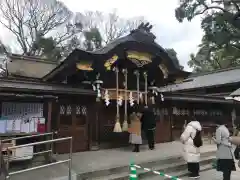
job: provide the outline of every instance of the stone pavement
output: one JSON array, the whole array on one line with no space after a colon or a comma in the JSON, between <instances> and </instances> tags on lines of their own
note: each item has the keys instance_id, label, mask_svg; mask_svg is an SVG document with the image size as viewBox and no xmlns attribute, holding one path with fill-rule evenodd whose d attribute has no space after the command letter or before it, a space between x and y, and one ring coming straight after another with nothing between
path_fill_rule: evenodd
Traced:
<instances>
[{"instance_id":1,"label":"stone pavement","mask_svg":"<svg viewBox=\"0 0 240 180\"><path fill-rule=\"evenodd\" d=\"M211 171L206 171L201 173L201 175L200 180L221 180L223 179L222 174L221 172L217 172L216 170L209 170ZM240 171L238 168L238 170L232 173L231 180L239 180L240 178ZM184 180L188 180L190 178L185 177L181 178Z\"/></svg>"},{"instance_id":2,"label":"stone pavement","mask_svg":"<svg viewBox=\"0 0 240 180\"><path fill-rule=\"evenodd\" d=\"M201 177L197 180L221 180L223 179L222 174L221 172L217 172L214 168L213 170L205 171L200 173ZM240 170L233 172L231 178L231 180L239 180L240 178ZM150 180L166 180L162 177L155 177ZM181 180L191 180L190 178L186 177L182 177Z\"/></svg>"},{"instance_id":3,"label":"stone pavement","mask_svg":"<svg viewBox=\"0 0 240 180\"><path fill-rule=\"evenodd\" d=\"M124 148L113 149L94 151L82 152L73 154L72 169L73 180L75 180L77 175L82 173L91 172L102 170L106 170L110 168L115 168L124 166L128 166L131 160L138 164L145 162L149 162L166 159L172 157L181 156L182 152L182 143L174 141L176 142L163 143L161 144L156 144L156 149L152 151L148 150L147 146L142 146L140 153L132 153L132 147ZM67 180L68 168L67 164L60 164L62 165L53 166L49 168L45 168L30 172L17 175L11 177L11 180L24 180L28 179L41 180ZM207 152L216 150L216 146L212 144L207 144L202 147L201 152ZM61 160L68 159L68 154L64 155L56 155L57 160Z\"/></svg>"},{"instance_id":4,"label":"stone pavement","mask_svg":"<svg viewBox=\"0 0 240 180\"><path fill-rule=\"evenodd\" d=\"M152 151L148 150L147 146L141 146L141 153L134 153L130 151L132 151L132 147L125 148L111 149L106 150L92 151L77 153L73 153L73 170L78 173L91 172L98 170L102 170L107 169L113 167L118 167L125 166L129 164L132 159L136 164L144 162L149 162L160 159L165 159L171 157L181 156L182 152L182 143L175 141L172 142L157 144L155 150ZM216 145L212 144L205 144L200 151L204 152L216 150ZM58 155L58 159L66 159L68 155Z\"/></svg>"}]
</instances>

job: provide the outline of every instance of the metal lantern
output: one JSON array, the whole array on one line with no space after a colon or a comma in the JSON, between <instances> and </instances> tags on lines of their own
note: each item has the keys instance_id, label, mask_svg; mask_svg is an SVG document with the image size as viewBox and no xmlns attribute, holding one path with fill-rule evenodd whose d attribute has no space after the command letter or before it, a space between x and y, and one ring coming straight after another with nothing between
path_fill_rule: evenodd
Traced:
<instances>
[{"instance_id":1,"label":"metal lantern","mask_svg":"<svg viewBox=\"0 0 240 180\"><path fill-rule=\"evenodd\" d=\"M97 92L97 97L100 98L101 96L101 86L103 83L103 81L99 79L100 75L99 72L96 76L96 80L93 82L92 87L93 85L93 90Z\"/></svg>"}]
</instances>

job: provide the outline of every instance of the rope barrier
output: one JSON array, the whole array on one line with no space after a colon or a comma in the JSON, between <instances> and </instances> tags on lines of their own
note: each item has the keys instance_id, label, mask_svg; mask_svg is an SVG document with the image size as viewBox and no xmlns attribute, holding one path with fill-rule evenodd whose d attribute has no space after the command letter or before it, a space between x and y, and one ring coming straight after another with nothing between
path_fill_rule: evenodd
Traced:
<instances>
[{"instance_id":1,"label":"rope barrier","mask_svg":"<svg viewBox=\"0 0 240 180\"><path fill-rule=\"evenodd\" d=\"M137 172L136 168L132 162L130 165L130 169L129 180L136 180L139 178L137 176Z\"/></svg>"},{"instance_id":2,"label":"rope barrier","mask_svg":"<svg viewBox=\"0 0 240 180\"><path fill-rule=\"evenodd\" d=\"M149 168L144 168L138 165L131 163L130 165L130 169L129 180L138 180L137 173L137 169L143 169L144 171L151 172L155 174L160 176L165 177L172 180L183 180L179 178L178 177L169 175L162 172L157 172L159 171L152 170Z\"/></svg>"}]
</instances>

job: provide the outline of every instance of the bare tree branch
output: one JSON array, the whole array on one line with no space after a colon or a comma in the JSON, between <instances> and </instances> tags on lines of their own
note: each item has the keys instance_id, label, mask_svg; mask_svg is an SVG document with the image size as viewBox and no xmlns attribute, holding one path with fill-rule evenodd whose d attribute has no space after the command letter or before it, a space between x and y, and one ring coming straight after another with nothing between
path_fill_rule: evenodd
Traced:
<instances>
[{"instance_id":1,"label":"bare tree branch","mask_svg":"<svg viewBox=\"0 0 240 180\"><path fill-rule=\"evenodd\" d=\"M94 28L96 28L100 31L103 41L104 44L107 44L115 39L116 39L124 35L129 32L135 28L137 28L140 23L144 21L144 17L139 17L133 18L129 20L122 18L119 17L116 10L114 10L110 13L106 14L101 13L97 11L95 12L89 11L84 13L84 19L83 23L86 30L90 30Z\"/></svg>"},{"instance_id":2,"label":"bare tree branch","mask_svg":"<svg viewBox=\"0 0 240 180\"><path fill-rule=\"evenodd\" d=\"M0 23L11 32L16 38L18 43L22 50L23 54L35 55L37 52L36 47L34 50L34 45L38 43L41 38L49 35L55 30L60 29L64 29L65 24L69 23L72 18L72 12L68 10L66 6L63 3L56 0L0 0ZM68 33L68 36L63 36L66 38L60 38L59 41L62 39L63 41L68 39L72 37L73 33ZM61 36L66 33L67 32L62 32ZM52 35L54 36L54 32Z\"/></svg>"}]
</instances>

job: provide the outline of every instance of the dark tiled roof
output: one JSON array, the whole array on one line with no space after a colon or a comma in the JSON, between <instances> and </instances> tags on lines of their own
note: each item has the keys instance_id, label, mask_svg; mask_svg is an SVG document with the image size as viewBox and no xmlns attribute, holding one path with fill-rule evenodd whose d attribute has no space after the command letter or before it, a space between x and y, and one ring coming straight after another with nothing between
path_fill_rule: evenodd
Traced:
<instances>
[{"instance_id":1,"label":"dark tiled roof","mask_svg":"<svg viewBox=\"0 0 240 180\"><path fill-rule=\"evenodd\" d=\"M28 91L35 92L45 92L53 94L84 94L95 95L95 93L94 91L78 88L74 88L66 85L54 84L38 82L24 81L14 80L4 79L0 79L0 88L1 90L5 90L18 91L24 92Z\"/></svg>"},{"instance_id":2,"label":"dark tiled roof","mask_svg":"<svg viewBox=\"0 0 240 180\"><path fill-rule=\"evenodd\" d=\"M188 102L197 102L214 103L228 104L232 104L235 102L232 100L227 100L223 97L210 96L204 95L193 94L181 93L171 93L167 92L169 93L164 93L164 99L167 100L183 101Z\"/></svg>"},{"instance_id":3,"label":"dark tiled roof","mask_svg":"<svg viewBox=\"0 0 240 180\"><path fill-rule=\"evenodd\" d=\"M41 57L26 56L15 54L9 54L8 56L9 60L6 66L8 71L9 75L26 77L35 78L41 78L50 72L54 68L58 65L58 62L49 60L47 59L39 58Z\"/></svg>"},{"instance_id":4,"label":"dark tiled roof","mask_svg":"<svg viewBox=\"0 0 240 180\"><path fill-rule=\"evenodd\" d=\"M240 96L240 88L230 94L230 96Z\"/></svg>"},{"instance_id":5,"label":"dark tiled roof","mask_svg":"<svg viewBox=\"0 0 240 180\"><path fill-rule=\"evenodd\" d=\"M56 64L56 65L60 63L58 61L54 61L46 58L34 56L29 56L17 54L10 54L7 56L11 59L9 60L13 60L13 61L17 59L17 60L21 60L34 61L43 62L47 64Z\"/></svg>"},{"instance_id":6,"label":"dark tiled roof","mask_svg":"<svg viewBox=\"0 0 240 180\"><path fill-rule=\"evenodd\" d=\"M170 91L177 91L194 89L206 87L218 86L220 85L236 83L240 82L240 67L237 67L229 69L224 69L219 71L215 71L210 73L198 74L193 74L193 75L186 79L181 83L171 85L167 85L169 86L159 88L159 91L165 92Z\"/></svg>"}]
</instances>

